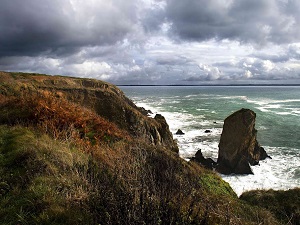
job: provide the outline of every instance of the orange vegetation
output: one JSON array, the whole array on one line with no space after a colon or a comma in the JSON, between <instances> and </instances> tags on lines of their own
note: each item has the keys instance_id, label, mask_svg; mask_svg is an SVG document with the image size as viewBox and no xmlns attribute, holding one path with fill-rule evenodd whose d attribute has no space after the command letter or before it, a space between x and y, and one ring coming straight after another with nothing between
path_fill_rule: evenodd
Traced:
<instances>
[{"instance_id":1,"label":"orange vegetation","mask_svg":"<svg viewBox=\"0 0 300 225\"><path fill-rule=\"evenodd\" d=\"M6 120L13 124L18 123L32 125L38 125L42 130L51 135L56 139L60 139L77 138L78 141L84 141L85 143L96 144L103 142L113 141L123 139L131 139L126 131L120 129L114 124L101 117L94 112L77 104L68 101L55 93L52 93L48 91L38 91L36 92L28 91L23 92L21 97L6 97L2 95L0 97L0 107L7 108L8 115L2 115L1 121Z\"/></svg>"}]
</instances>

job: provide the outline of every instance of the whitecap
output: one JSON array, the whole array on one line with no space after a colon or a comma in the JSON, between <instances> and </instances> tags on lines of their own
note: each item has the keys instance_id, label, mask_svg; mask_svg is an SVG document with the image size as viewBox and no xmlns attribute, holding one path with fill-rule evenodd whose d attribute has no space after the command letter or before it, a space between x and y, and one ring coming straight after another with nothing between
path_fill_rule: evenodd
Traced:
<instances>
[{"instance_id":1,"label":"whitecap","mask_svg":"<svg viewBox=\"0 0 300 225\"><path fill-rule=\"evenodd\" d=\"M234 99L244 100L247 101L248 100L247 96L220 96L216 98L221 99L231 99L229 100Z\"/></svg>"},{"instance_id":2,"label":"whitecap","mask_svg":"<svg viewBox=\"0 0 300 225\"><path fill-rule=\"evenodd\" d=\"M263 112L269 112L269 110L265 107L257 107L255 108Z\"/></svg>"},{"instance_id":3,"label":"whitecap","mask_svg":"<svg viewBox=\"0 0 300 225\"><path fill-rule=\"evenodd\" d=\"M188 98L197 97L199 95L186 95L188 96L184 96L184 98Z\"/></svg>"},{"instance_id":4,"label":"whitecap","mask_svg":"<svg viewBox=\"0 0 300 225\"><path fill-rule=\"evenodd\" d=\"M300 102L300 99L292 99L280 100L268 99L265 98L261 99L254 99L256 100L251 99L247 99L247 102L250 103L262 106L262 105L277 104L282 105L279 103L289 103Z\"/></svg>"},{"instance_id":5,"label":"whitecap","mask_svg":"<svg viewBox=\"0 0 300 225\"><path fill-rule=\"evenodd\" d=\"M293 113L287 112L276 112L276 114L281 115L291 115Z\"/></svg>"},{"instance_id":6,"label":"whitecap","mask_svg":"<svg viewBox=\"0 0 300 225\"><path fill-rule=\"evenodd\" d=\"M300 99L288 99L284 100L275 100L275 102L282 103L289 103L296 102L300 102Z\"/></svg>"},{"instance_id":7,"label":"whitecap","mask_svg":"<svg viewBox=\"0 0 300 225\"><path fill-rule=\"evenodd\" d=\"M266 105L265 108L272 109L278 109L282 108L282 105L278 104L269 104L271 105Z\"/></svg>"}]
</instances>

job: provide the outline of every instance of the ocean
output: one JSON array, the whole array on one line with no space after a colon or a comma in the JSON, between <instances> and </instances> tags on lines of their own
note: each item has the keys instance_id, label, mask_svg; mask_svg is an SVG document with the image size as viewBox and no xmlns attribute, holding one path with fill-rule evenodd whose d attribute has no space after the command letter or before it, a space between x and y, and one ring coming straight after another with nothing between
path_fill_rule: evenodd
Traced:
<instances>
[{"instance_id":1,"label":"ocean","mask_svg":"<svg viewBox=\"0 0 300 225\"><path fill-rule=\"evenodd\" d=\"M204 157L210 157L216 161L218 154L218 147L224 119L232 113L242 108L248 108L252 110L256 113L256 129L258 130L257 139L260 144L272 158L260 161L260 165L251 167L255 175L221 175L224 180L228 182L238 195L248 190L263 189L285 190L296 187L300 187L300 87L286 86L168 86L122 86L121 88L127 96L135 102L138 106L143 107L152 111L154 116L157 113L162 114L166 119L169 125L170 129L178 143L180 149L179 153L181 157L187 160L195 154L197 150L201 149ZM179 128L186 134L180 136L175 134ZM205 132L207 130L211 131L209 133Z\"/></svg>"}]
</instances>

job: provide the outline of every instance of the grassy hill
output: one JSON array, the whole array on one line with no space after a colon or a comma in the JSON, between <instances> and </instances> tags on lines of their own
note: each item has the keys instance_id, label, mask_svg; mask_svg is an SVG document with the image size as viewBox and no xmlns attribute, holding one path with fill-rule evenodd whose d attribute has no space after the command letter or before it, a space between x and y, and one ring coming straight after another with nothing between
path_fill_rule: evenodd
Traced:
<instances>
[{"instance_id":1,"label":"grassy hill","mask_svg":"<svg viewBox=\"0 0 300 225\"><path fill-rule=\"evenodd\" d=\"M299 224L299 188L285 193L292 196L293 205L287 202L286 207L269 207L261 196L269 196L268 192L246 193L239 199L228 184L212 171L206 170L196 163L183 161L177 154L178 149L163 117L148 118L143 109L136 107L116 86L96 80L34 74L0 72L0 224L185 224ZM274 192L271 196L277 196L279 192ZM280 191L280 199L284 198Z\"/></svg>"}]
</instances>

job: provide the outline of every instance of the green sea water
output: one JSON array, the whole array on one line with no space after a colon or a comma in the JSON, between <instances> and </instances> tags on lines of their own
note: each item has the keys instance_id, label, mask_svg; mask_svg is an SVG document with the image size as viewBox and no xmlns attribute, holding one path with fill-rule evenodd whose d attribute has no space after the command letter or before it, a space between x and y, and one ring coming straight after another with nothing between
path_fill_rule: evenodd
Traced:
<instances>
[{"instance_id":1,"label":"green sea water","mask_svg":"<svg viewBox=\"0 0 300 225\"><path fill-rule=\"evenodd\" d=\"M195 154L198 149L201 149L204 155L216 159L218 152L218 145L222 129L224 119L232 113L242 108L248 108L252 110L256 113L256 128L258 131L258 141L265 148L267 152L274 159L262 161L259 166L251 167L256 175L240 176L232 175L223 177L236 191L239 194L246 190L257 189L261 188L286 189L296 187L300 187L300 87L286 86L226 86L170 87L158 86L146 87L120 87L128 97L132 99L136 104L150 110L154 113L159 113L165 116L171 130L174 134L180 128L186 135L180 136L173 135L178 142L180 150L180 156L187 159ZM210 133L205 132L208 129Z\"/></svg>"}]
</instances>

